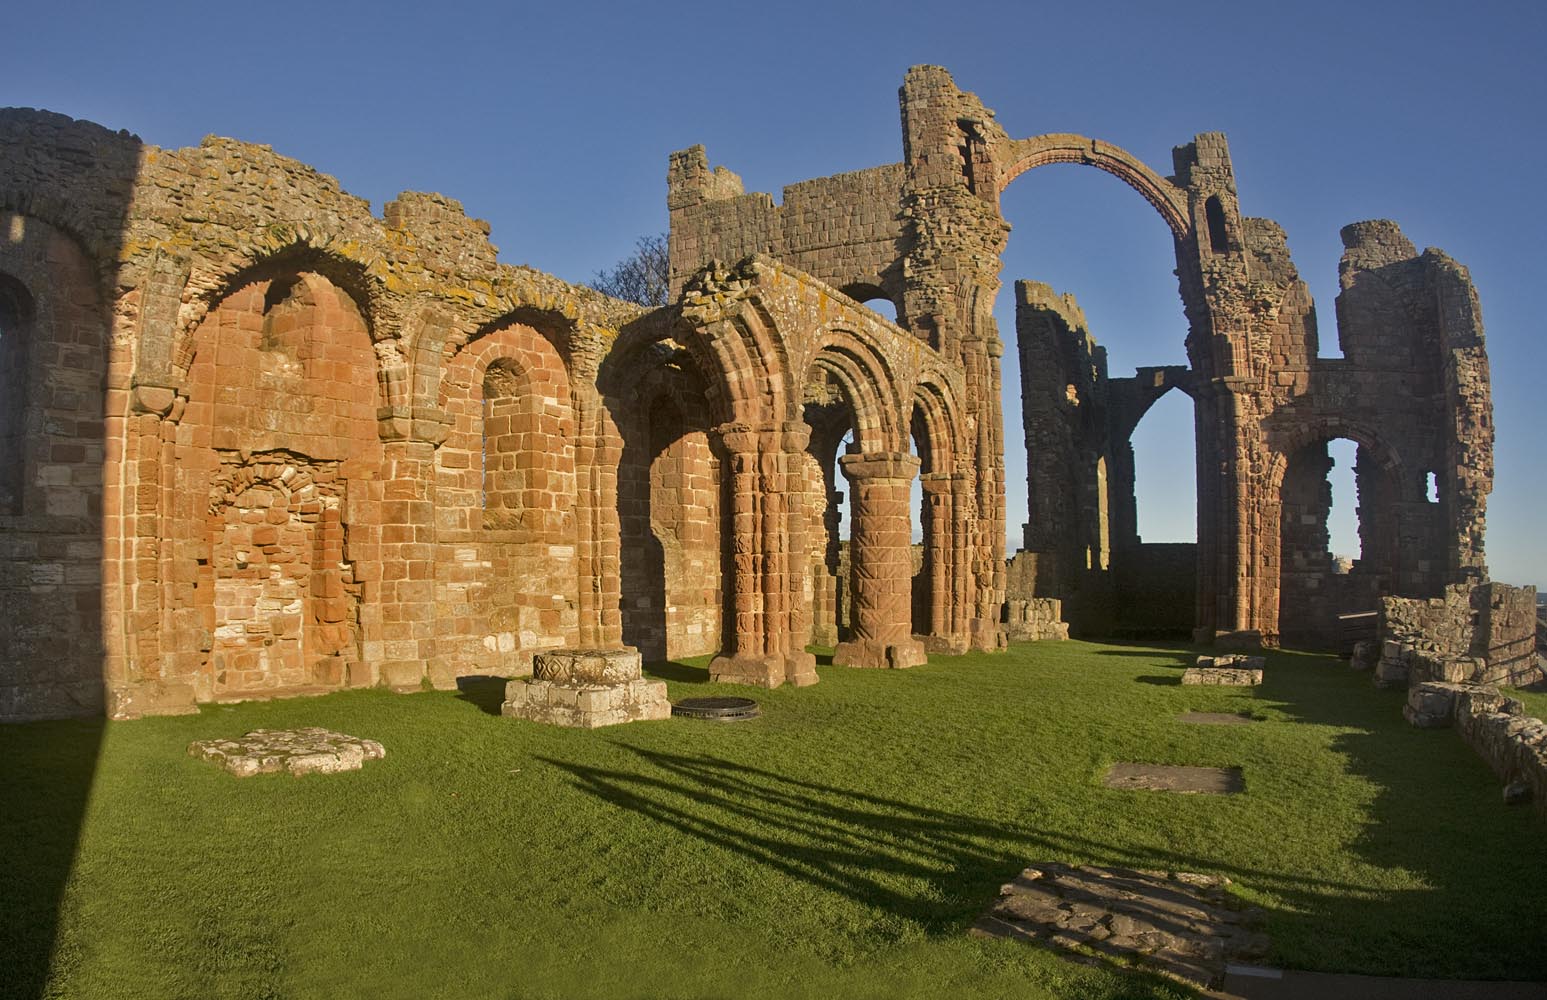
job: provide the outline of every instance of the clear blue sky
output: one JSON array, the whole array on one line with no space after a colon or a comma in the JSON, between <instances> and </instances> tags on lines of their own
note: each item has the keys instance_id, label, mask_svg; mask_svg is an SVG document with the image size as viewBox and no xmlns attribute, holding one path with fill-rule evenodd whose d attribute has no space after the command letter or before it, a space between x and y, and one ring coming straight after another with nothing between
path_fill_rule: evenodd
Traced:
<instances>
[{"instance_id":1,"label":"clear blue sky","mask_svg":"<svg viewBox=\"0 0 1547 1000\"><path fill-rule=\"evenodd\" d=\"M637 235L664 229L666 154L697 142L757 190L902 159L896 91L909 64L939 63L994 109L1012 136L1071 130L1117 143L1169 174L1171 148L1203 130L1229 134L1244 213L1277 219L1318 302L1324 344L1332 346L1340 226L1373 216L1395 218L1419 247L1438 246L1469 267L1482 296L1495 388L1497 479L1489 510L1489 559L1495 579L1547 585L1547 544L1534 522L1547 481L1540 400L1547 368L1539 295L1547 217L1541 188L1547 7L1515 2L1083 3L811 4L339 3L239 5L15 3L7 10L0 104L42 107L131 131L157 146L193 145L210 132L263 143L325 171L378 208L403 189L442 191L490 222L503 258L582 282L629 251ZM1119 376L1140 364L1183 363L1183 323L1166 227L1138 195L1097 171L1057 166L1022 176L1004 198L1012 233L999 312L1002 334L1014 344L1008 283L1029 276L1078 295ZM1150 540L1192 536L1190 416L1170 398L1139 429L1141 533ZM1023 454L1009 452L1011 548L1025 517ZM1017 372L1006 371L1007 441L1019 443ZM1351 489L1343 485L1335 549L1349 550Z\"/></svg>"}]
</instances>

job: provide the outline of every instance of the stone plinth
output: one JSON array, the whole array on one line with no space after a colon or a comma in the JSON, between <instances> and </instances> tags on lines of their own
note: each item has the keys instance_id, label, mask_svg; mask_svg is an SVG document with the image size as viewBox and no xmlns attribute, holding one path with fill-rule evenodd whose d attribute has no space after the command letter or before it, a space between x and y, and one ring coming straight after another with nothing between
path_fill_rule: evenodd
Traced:
<instances>
[{"instance_id":1,"label":"stone plinth","mask_svg":"<svg viewBox=\"0 0 1547 1000\"><path fill-rule=\"evenodd\" d=\"M1258 656L1227 655L1223 656L1199 656L1194 667L1185 670L1181 683L1189 685L1252 686L1262 683L1265 658Z\"/></svg>"},{"instance_id":2,"label":"stone plinth","mask_svg":"<svg viewBox=\"0 0 1547 1000\"><path fill-rule=\"evenodd\" d=\"M501 714L530 721L577 728L593 728L635 721L670 718L671 708L665 683L643 679L640 652L627 647L614 649L586 649L554 650L535 655L532 680L513 680L508 684Z\"/></svg>"},{"instance_id":3,"label":"stone plinth","mask_svg":"<svg viewBox=\"0 0 1547 1000\"><path fill-rule=\"evenodd\" d=\"M332 773L361 769L365 760L383 758L386 752L380 743L316 727L295 730L258 730L249 732L239 740L208 740L189 743L188 754L220 764L228 771L240 777L264 773L287 772L296 775L315 773Z\"/></svg>"}]
</instances>

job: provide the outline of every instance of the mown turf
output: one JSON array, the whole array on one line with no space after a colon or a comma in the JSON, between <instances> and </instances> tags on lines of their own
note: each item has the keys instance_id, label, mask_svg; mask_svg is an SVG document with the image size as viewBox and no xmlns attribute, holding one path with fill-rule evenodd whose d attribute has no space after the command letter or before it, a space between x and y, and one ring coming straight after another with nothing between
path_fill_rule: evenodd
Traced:
<instances>
[{"instance_id":1,"label":"mown turf","mask_svg":"<svg viewBox=\"0 0 1547 1000\"><path fill-rule=\"evenodd\" d=\"M1504 693L1523 702L1528 713L1538 718L1547 719L1547 688L1540 686L1535 686L1529 689L1504 689Z\"/></svg>"},{"instance_id":2,"label":"mown turf","mask_svg":"<svg viewBox=\"0 0 1547 1000\"><path fill-rule=\"evenodd\" d=\"M14 956L7 994L69 997L240 998L319 997L1026 997L1097 998L1181 996L1179 988L1107 967L1074 966L1033 947L968 938L964 930L1021 867L1039 859L1209 872L1231 877L1240 895L1268 910L1274 963L1299 968L1438 977L1546 978L1547 827L1528 810L1503 808L1496 779L1450 732L1417 731L1401 722L1401 699L1327 658L1275 653L1259 693L1180 686L1181 650L1071 642L1019 645L1006 655L945 658L903 673L823 667L817 687L758 693L764 716L738 725L672 720L581 733L498 718L498 684L404 697L377 692L207 708L195 716L110 724L50 723L0 728L5 781L0 841L9 865L0 952ZM389 756L353 774L237 780L183 752L191 739L316 724L383 741ZM1242 767L1247 792L1228 798L1111 791L1099 783L1106 766L1118 760ZM738 690L708 685L700 665L661 665L674 697ZM1246 711L1263 720L1247 727L1195 726L1175 720L1183 710Z\"/></svg>"}]
</instances>

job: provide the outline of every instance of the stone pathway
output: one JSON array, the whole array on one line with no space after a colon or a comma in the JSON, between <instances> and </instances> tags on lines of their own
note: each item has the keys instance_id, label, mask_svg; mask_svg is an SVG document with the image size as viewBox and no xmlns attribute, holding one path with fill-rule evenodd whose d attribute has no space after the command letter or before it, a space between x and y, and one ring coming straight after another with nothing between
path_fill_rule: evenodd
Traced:
<instances>
[{"instance_id":1,"label":"stone pathway","mask_svg":"<svg viewBox=\"0 0 1547 1000\"><path fill-rule=\"evenodd\" d=\"M1229 961L1248 961L1267 954L1270 941L1259 931L1261 911L1242 905L1225 891L1226 879L1200 875L1043 863L1026 868L1014 881L1004 886L994 906L974 926L972 933L1048 943L1058 947L1135 960L1162 973L1204 989L1222 985Z\"/></svg>"},{"instance_id":2,"label":"stone pathway","mask_svg":"<svg viewBox=\"0 0 1547 1000\"><path fill-rule=\"evenodd\" d=\"M292 774L331 773L360 769L366 759L382 759L386 752L380 743L316 727L294 730L258 730L249 732L239 740L208 740L191 742L188 747L189 755L220 764L232 774L242 777L263 773L288 772Z\"/></svg>"}]
</instances>

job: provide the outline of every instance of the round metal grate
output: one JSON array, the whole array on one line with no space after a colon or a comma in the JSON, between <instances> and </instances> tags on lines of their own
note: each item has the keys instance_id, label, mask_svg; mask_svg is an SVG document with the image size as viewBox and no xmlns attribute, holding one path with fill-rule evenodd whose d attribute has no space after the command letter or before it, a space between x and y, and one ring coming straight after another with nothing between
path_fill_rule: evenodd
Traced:
<instances>
[{"instance_id":1,"label":"round metal grate","mask_svg":"<svg viewBox=\"0 0 1547 1000\"><path fill-rule=\"evenodd\" d=\"M738 697L702 697L684 699L673 704L672 715L689 718L705 719L713 721L742 721L756 718L760 715L757 702L750 698Z\"/></svg>"}]
</instances>

